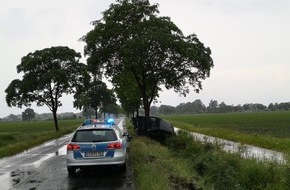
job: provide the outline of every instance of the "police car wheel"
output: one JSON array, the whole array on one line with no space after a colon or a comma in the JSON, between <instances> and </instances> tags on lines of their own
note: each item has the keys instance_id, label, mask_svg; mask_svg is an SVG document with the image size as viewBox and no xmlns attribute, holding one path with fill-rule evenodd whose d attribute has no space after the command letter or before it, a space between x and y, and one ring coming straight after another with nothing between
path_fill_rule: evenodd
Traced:
<instances>
[{"instance_id":1,"label":"police car wheel","mask_svg":"<svg viewBox=\"0 0 290 190\"><path fill-rule=\"evenodd\" d=\"M120 168L120 172L125 173L126 171L126 163L123 164L119 166Z\"/></svg>"},{"instance_id":2,"label":"police car wheel","mask_svg":"<svg viewBox=\"0 0 290 190\"><path fill-rule=\"evenodd\" d=\"M76 168L72 167L67 167L67 172L68 170L69 175L74 176L76 173Z\"/></svg>"}]
</instances>

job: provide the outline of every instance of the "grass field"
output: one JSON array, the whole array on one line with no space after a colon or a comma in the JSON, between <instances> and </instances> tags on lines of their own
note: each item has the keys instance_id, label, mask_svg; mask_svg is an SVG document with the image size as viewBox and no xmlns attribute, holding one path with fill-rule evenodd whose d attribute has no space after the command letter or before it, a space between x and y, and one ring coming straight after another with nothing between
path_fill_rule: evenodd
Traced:
<instances>
[{"instance_id":1,"label":"grass field","mask_svg":"<svg viewBox=\"0 0 290 190\"><path fill-rule=\"evenodd\" d=\"M176 127L185 129L191 131L213 136L234 141L237 141L246 144L250 144L283 152L289 154L290 152L290 111L284 112L270 112L248 113L234 113L212 114L203 114L181 115L161 116L165 119L169 121Z\"/></svg>"},{"instance_id":2,"label":"grass field","mask_svg":"<svg viewBox=\"0 0 290 190\"><path fill-rule=\"evenodd\" d=\"M60 131L55 132L54 125L53 121L22 122L0 123L0 157L9 156L20 152L27 149L51 139L57 138L65 134L73 132L80 124L83 120L60 120L59 125Z\"/></svg>"}]
</instances>

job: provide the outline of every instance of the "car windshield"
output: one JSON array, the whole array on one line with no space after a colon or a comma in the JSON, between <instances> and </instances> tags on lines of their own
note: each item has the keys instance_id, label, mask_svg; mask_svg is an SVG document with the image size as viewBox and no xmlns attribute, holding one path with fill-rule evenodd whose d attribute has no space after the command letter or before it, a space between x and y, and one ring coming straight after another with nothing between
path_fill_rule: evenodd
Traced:
<instances>
[{"instance_id":1,"label":"car windshield","mask_svg":"<svg viewBox=\"0 0 290 190\"><path fill-rule=\"evenodd\" d=\"M113 141L117 140L117 137L114 131L115 130L107 129L96 129L92 130L78 130L75 134L72 140L74 142L100 142Z\"/></svg>"}]
</instances>

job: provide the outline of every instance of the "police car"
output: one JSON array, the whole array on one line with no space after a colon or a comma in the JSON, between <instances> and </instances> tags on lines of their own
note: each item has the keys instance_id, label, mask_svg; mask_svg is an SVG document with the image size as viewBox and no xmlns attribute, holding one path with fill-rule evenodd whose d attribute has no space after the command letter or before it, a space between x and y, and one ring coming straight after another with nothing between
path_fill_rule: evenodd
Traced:
<instances>
[{"instance_id":1,"label":"police car","mask_svg":"<svg viewBox=\"0 0 290 190\"><path fill-rule=\"evenodd\" d=\"M104 165L114 165L119 166L123 173L126 169L126 163L127 139L126 134L123 134L119 127L112 122L102 122L91 120L90 121L86 120L83 125L78 128L75 132L71 140L67 146L67 170L70 175L74 175L76 172L76 170L84 167L88 167Z\"/></svg>"}]
</instances>

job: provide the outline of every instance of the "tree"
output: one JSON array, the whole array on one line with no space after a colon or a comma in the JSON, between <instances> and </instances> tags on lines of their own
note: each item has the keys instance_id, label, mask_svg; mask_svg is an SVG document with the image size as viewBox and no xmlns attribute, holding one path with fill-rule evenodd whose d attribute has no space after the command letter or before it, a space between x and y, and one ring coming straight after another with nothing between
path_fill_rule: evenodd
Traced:
<instances>
[{"instance_id":1,"label":"tree","mask_svg":"<svg viewBox=\"0 0 290 190\"><path fill-rule=\"evenodd\" d=\"M288 102L284 103L286 102L278 104L277 108L280 110L289 110L290 108L290 103Z\"/></svg>"},{"instance_id":2,"label":"tree","mask_svg":"<svg viewBox=\"0 0 290 190\"><path fill-rule=\"evenodd\" d=\"M134 112L136 111L138 116L139 112L138 111L140 107L141 103L139 90L133 76L129 73L123 72L122 75L115 76L113 80L112 81L113 86L114 84L114 89L121 104L127 115L128 117L130 113L134 118Z\"/></svg>"},{"instance_id":3,"label":"tree","mask_svg":"<svg viewBox=\"0 0 290 190\"><path fill-rule=\"evenodd\" d=\"M210 70L213 66L213 62L211 56L211 50L202 44L194 33L185 37L181 30L167 17L158 17L158 5L150 5L149 0L117 0L115 4L111 4L110 8L103 13L103 18L93 22L94 29L87 33L82 39L86 44L84 52L88 57L87 61L90 68L102 68L106 75L113 78L125 72L130 72L134 79L137 85L145 112L145 116L149 117L150 105L158 95L160 85L164 85L166 89L171 89L185 96L189 91L189 86L192 86L197 93L202 89L201 81L210 76Z\"/></svg>"},{"instance_id":4,"label":"tree","mask_svg":"<svg viewBox=\"0 0 290 190\"><path fill-rule=\"evenodd\" d=\"M12 122L16 121L20 121L20 119L16 116L18 115L11 114L7 117L8 119L8 121L14 121Z\"/></svg>"},{"instance_id":5,"label":"tree","mask_svg":"<svg viewBox=\"0 0 290 190\"><path fill-rule=\"evenodd\" d=\"M35 113L33 109L29 108L28 108L23 112L22 113L22 120L25 121L30 121L35 118Z\"/></svg>"},{"instance_id":6,"label":"tree","mask_svg":"<svg viewBox=\"0 0 290 190\"><path fill-rule=\"evenodd\" d=\"M114 91L109 89L105 89L104 93L102 94L101 101L102 103L101 110L104 114L105 116L105 113L112 113L117 115L119 110L120 110L119 107L116 102L117 100L115 96Z\"/></svg>"},{"instance_id":7,"label":"tree","mask_svg":"<svg viewBox=\"0 0 290 190\"><path fill-rule=\"evenodd\" d=\"M69 94L74 93L77 87L82 85L85 73L85 65L79 62L81 55L74 50L67 47L58 46L35 51L34 53L30 53L22 58L20 63L17 67L17 72L19 73L23 72L23 76L22 80L16 79L11 82L5 91L6 93L6 101L9 107L13 106L21 108L23 106L29 107L34 101L38 107L45 105L52 111L54 121L55 131L59 130L57 118L57 111L60 106L62 106L60 99L64 94Z\"/></svg>"},{"instance_id":8,"label":"tree","mask_svg":"<svg viewBox=\"0 0 290 190\"><path fill-rule=\"evenodd\" d=\"M104 110L102 111L105 113L114 114L112 115L117 115L122 112L122 110L120 106L114 102L115 103L108 104L106 105Z\"/></svg>"},{"instance_id":9,"label":"tree","mask_svg":"<svg viewBox=\"0 0 290 190\"><path fill-rule=\"evenodd\" d=\"M150 111L150 115L154 115L153 116L158 114L158 107L156 106L151 106Z\"/></svg>"},{"instance_id":10,"label":"tree","mask_svg":"<svg viewBox=\"0 0 290 190\"><path fill-rule=\"evenodd\" d=\"M247 112L248 111L252 111L250 110L251 106L251 105L247 103L242 106L243 108L243 110Z\"/></svg>"},{"instance_id":11,"label":"tree","mask_svg":"<svg viewBox=\"0 0 290 190\"><path fill-rule=\"evenodd\" d=\"M82 112L82 116L86 118L91 118L91 116L95 116L96 114L96 113L95 109L94 109L90 107L89 108L85 108Z\"/></svg>"},{"instance_id":12,"label":"tree","mask_svg":"<svg viewBox=\"0 0 290 190\"><path fill-rule=\"evenodd\" d=\"M98 118L98 109L103 109L100 111L105 111L107 105L116 103L116 99L112 90L107 89L107 84L99 80L95 80L86 85L82 88L79 88L77 92L75 93L74 98L75 98L74 105L77 109L80 109L85 108L83 109L93 108L95 111L95 118Z\"/></svg>"},{"instance_id":13,"label":"tree","mask_svg":"<svg viewBox=\"0 0 290 190\"><path fill-rule=\"evenodd\" d=\"M207 111L211 113L214 113L218 111L218 102L215 100L210 100L209 104L207 108Z\"/></svg>"},{"instance_id":14,"label":"tree","mask_svg":"<svg viewBox=\"0 0 290 190\"><path fill-rule=\"evenodd\" d=\"M221 113L231 112L232 110L232 106L228 105L227 105L223 102L221 102L218 107L218 112Z\"/></svg>"},{"instance_id":15,"label":"tree","mask_svg":"<svg viewBox=\"0 0 290 190\"><path fill-rule=\"evenodd\" d=\"M277 110L276 109L273 103L270 103L268 106L268 110L273 111Z\"/></svg>"},{"instance_id":16,"label":"tree","mask_svg":"<svg viewBox=\"0 0 290 190\"><path fill-rule=\"evenodd\" d=\"M176 112L176 108L172 106L168 105L161 105L158 109L158 113L161 114L167 115L172 114L174 114Z\"/></svg>"}]
</instances>

